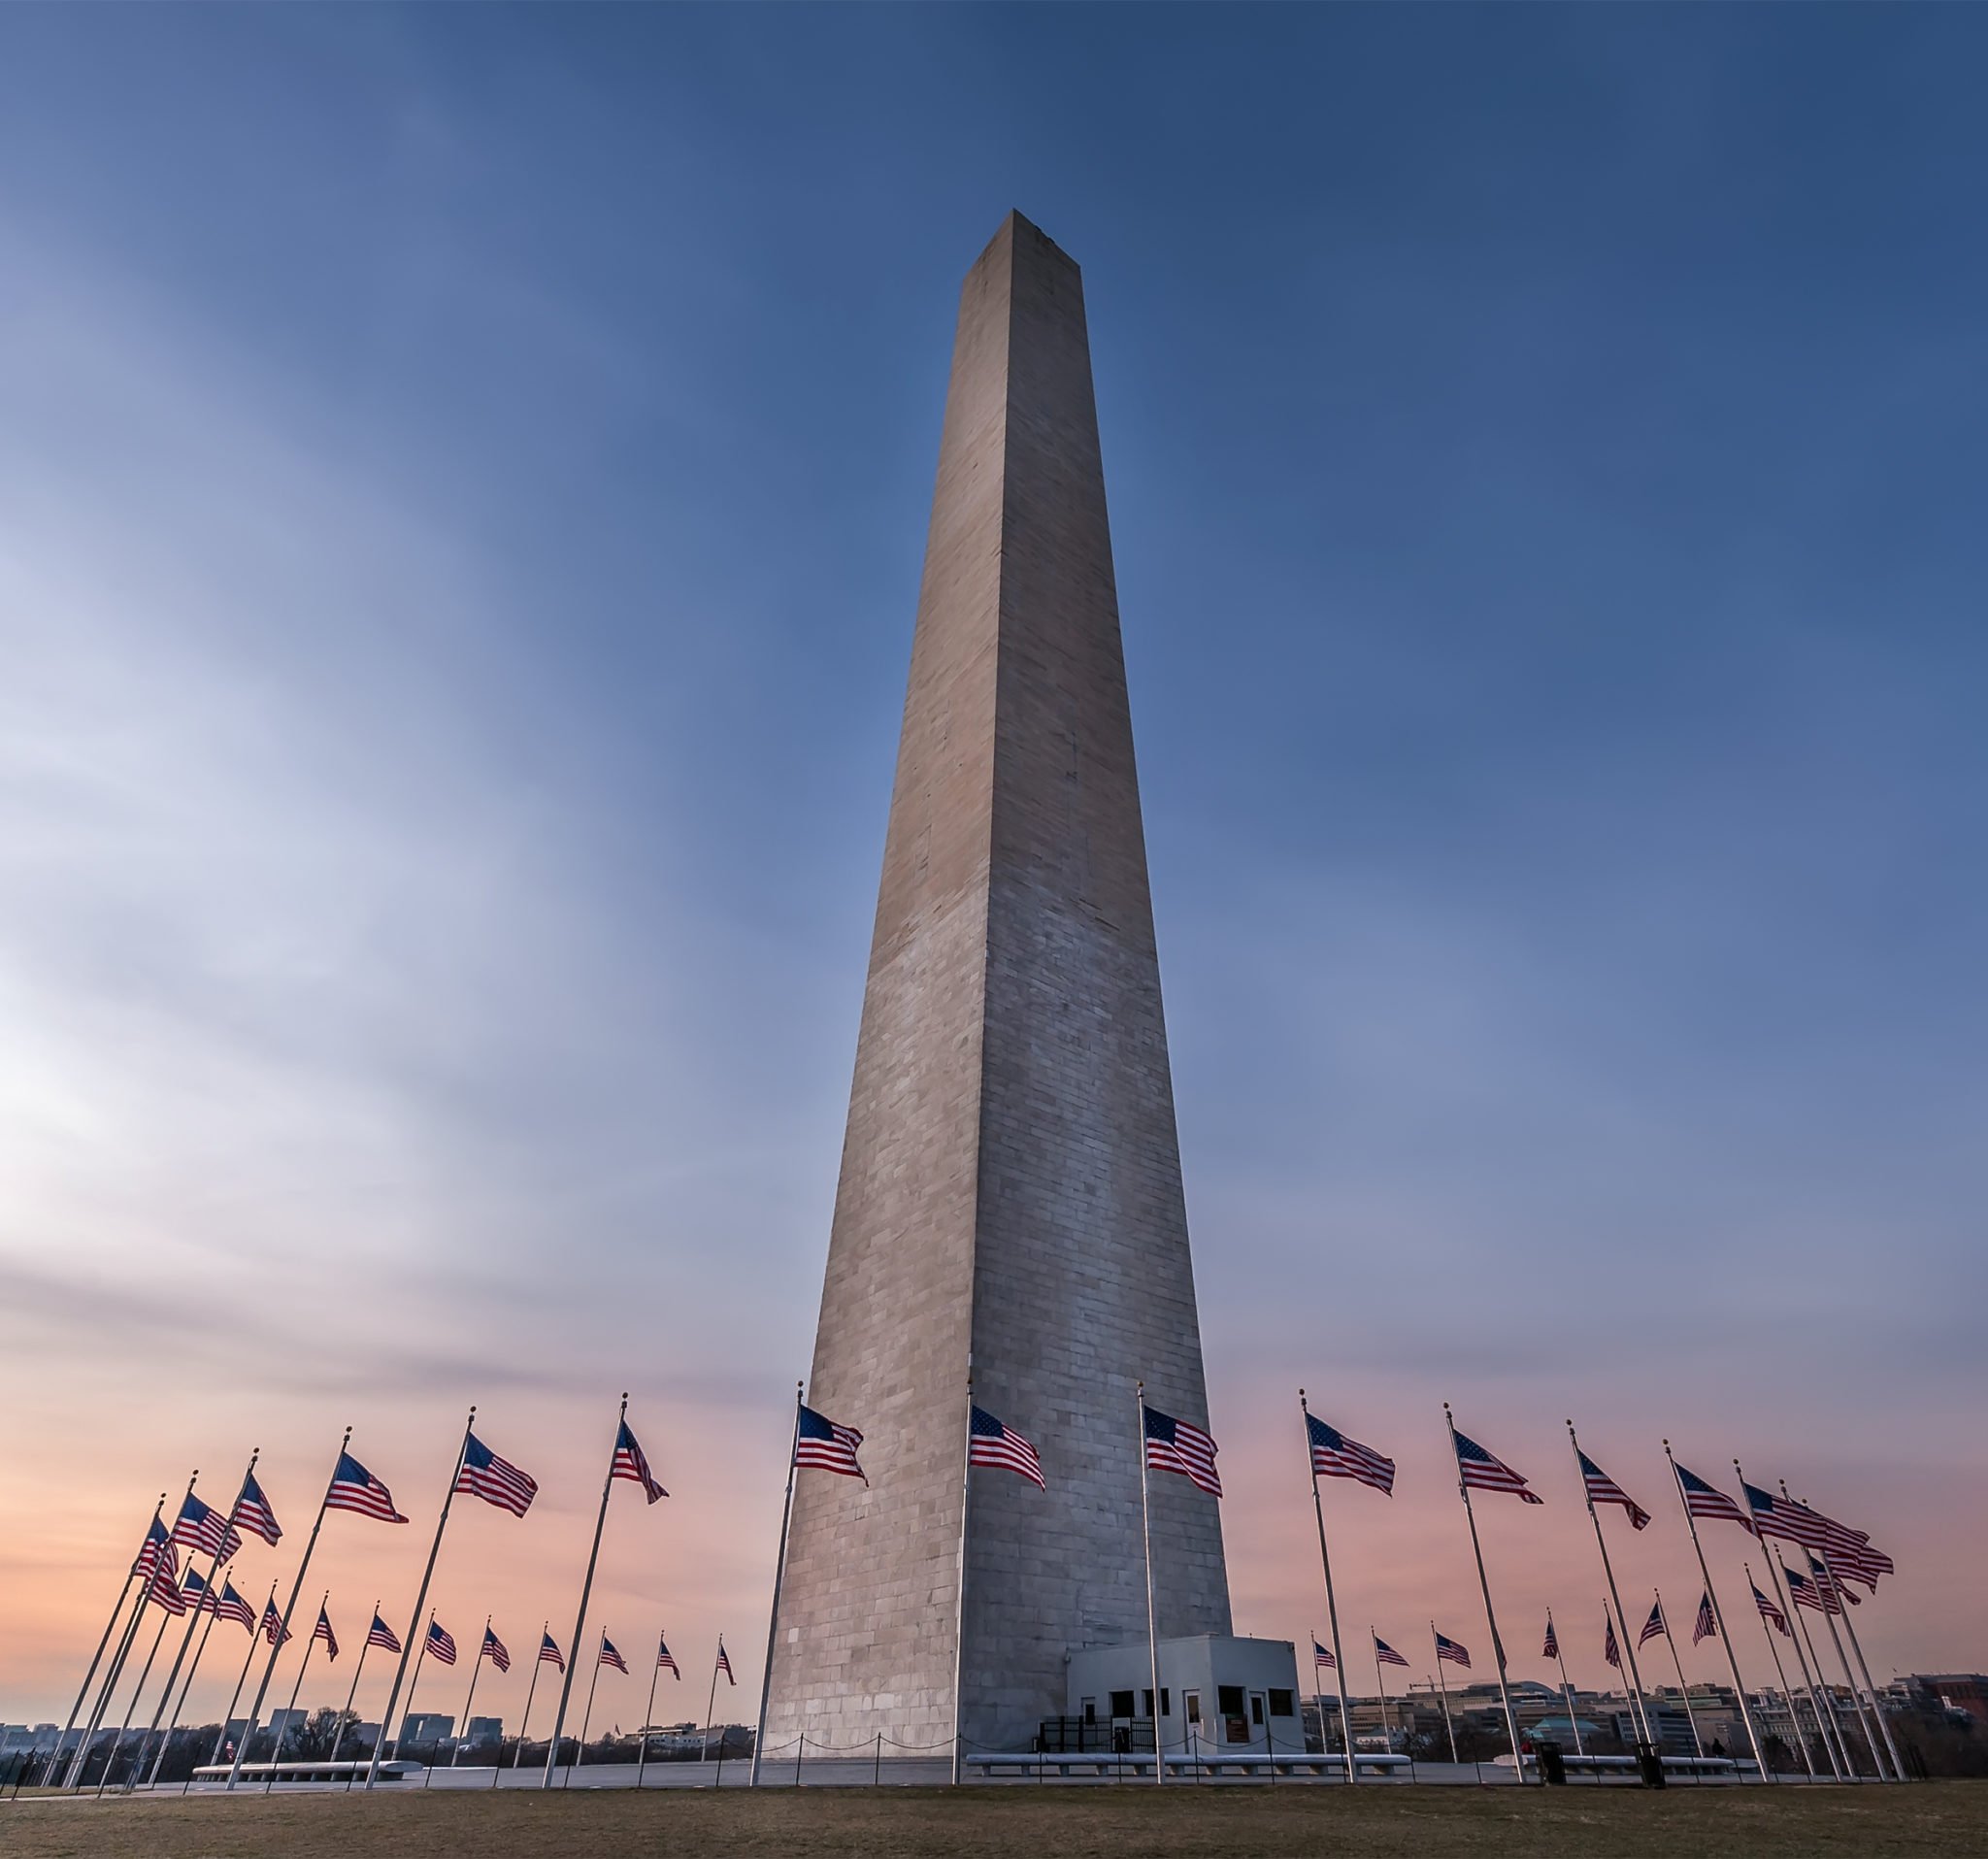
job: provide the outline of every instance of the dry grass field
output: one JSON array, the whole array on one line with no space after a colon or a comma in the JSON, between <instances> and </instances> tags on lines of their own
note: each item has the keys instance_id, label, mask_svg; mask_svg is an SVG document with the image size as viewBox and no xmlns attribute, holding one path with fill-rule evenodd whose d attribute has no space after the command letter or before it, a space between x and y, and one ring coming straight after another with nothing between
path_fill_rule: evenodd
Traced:
<instances>
[{"instance_id":1,"label":"dry grass field","mask_svg":"<svg viewBox=\"0 0 1988 1859\"><path fill-rule=\"evenodd\" d=\"M0 1806L0 1852L12 1859L546 1859L583 1855L763 1855L770 1859L846 1853L915 1859L930 1855L1039 1855L1041 1859L1145 1859L1149 1854L1216 1859L1356 1852L1363 1859L1501 1855L1577 1859L1688 1859L1695 1854L1803 1859L1988 1853L1988 1783L1949 1782L1880 1788L1510 1791L1459 1788L1183 1788L886 1790L539 1793L95 1801L27 1800Z\"/></svg>"}]
</instances>

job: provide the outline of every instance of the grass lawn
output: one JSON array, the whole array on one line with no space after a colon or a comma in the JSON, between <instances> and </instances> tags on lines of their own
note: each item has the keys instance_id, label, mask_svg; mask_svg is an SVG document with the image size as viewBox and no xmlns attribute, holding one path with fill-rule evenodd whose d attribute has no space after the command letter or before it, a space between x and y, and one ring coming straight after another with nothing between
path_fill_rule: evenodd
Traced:
<instances>
[{"instance_id":1,"label":"grass lawn","mask_svg":"<svg viewBox=\"0 0 1988 1859\"><path fill-rule=\"evenodd\" d=\"M566 1859L566 1855L865 1855L1023 1854L1028 1859L1098 1859L1179 1854L1210 1859L1357 1852L1364 1859L1500 1854L1588 1859L1686 1859L1720 1855L1855 1856L1988 1853L1988 1783L1947 1782L1905 1786L1515 1791L1458 1788L1001 1788L701 1792L479 1793L62 1801L27 1799L0 1807L0 1852L13 1859Z\"/></svg>"}]
</instances>

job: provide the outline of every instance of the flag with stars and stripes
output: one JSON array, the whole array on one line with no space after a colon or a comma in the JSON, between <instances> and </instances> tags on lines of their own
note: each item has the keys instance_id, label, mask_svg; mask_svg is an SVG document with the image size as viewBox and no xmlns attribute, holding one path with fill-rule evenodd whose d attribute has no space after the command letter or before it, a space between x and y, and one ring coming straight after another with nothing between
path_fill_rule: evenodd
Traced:
<instances>
[{"instance_id":1,"label":"flag with stars and stripes","mask_svg":"<svg viewBox=\"0 0 1988 1859\"><path fill-rule=\"evenodd\" d=\"M1541 1655L1544 1658L1557 1660L1560 1654L1554 1623L1548 1615Z\"/></svg>"},{"instance_id":2,"label":"flag with stars and stripes","mask_svg":"<svg viewBox=\"0 0 1988 1859\"><path fill-rule=\"evenodd\" d=\"M1739 1523L1751 1534L1758 1534L1752 1521L1739 1504L1727 1497L1715 1487L1679 1464L1673 1464L1689 1512L1692 1517L1730 1520Z\"/></svg>"},{"instance_id":3,"label":"flag with stars and stripes","mask_svg":"<svg viewBox=\"0 0 1988 1859\"><path fill-rule=\"evenodd\" d=\"M611 1479L619 1478L638 1483L644 1490L647 1503L651 1505L669 1494L653 1477L642 1448L624 1419L620 1424L611 1463Z\"/></svg>"},{"instance_id":4,"label":"flag with stars and stripes","mask_svg":"<svg viewBox=\"0 0 1988 1859\"><path fill-rule=\"evenodd\" d=\"M1468 1669L1472 1666L1468 1648L1438 1632L1434 1635L1438 1662L1447 1661Z\"/></svg>"},{"instance_id":5,"label":"flag with stars and stripes","mask_svg":"<svg viewBox=\"0 0 1988 1859\"><path fill-rule=\"evenodd\" d=\"M1176 1473L1187 1477L1200 1489L1219 1500L1223 1488L1214 1462L1218 1449L1211 1437L1202 1429L1143 1404L1145 1461L1148 1468Z\"/></svg>"},{"instance_id":6,"label":"flag with stars and stripes","mask_svg":"<svg viewBox=\"0 0 1988 1859\"><path fill-rule=\"evenodd\" d=\"M716 1660L716 1669L723 1674L729 1684L736 1686L736 1680L728 1654L720 1635L718 1642Z\"/></svg>"},{"instance_id":7,"label":"flag with stars and stripes","mask_svg":"<svg viewBox=\"0 0 1988 1859\"><path fill-rule=\"evenodd\" d=\"M1663 1637L1668 1638L1668 1627L1664 1617L1661 1601L1654 1603L1652 1609L1640 1633L1638 1642L1639 1647L1656 1638Z\"/></svg>"},{"instance_id":8,"label":"flag with stars and stripes","mask_svg":"<svg viewBox=\"0 0 1988 1859\"><path fill-rule=\"evenodd\" d=\"M1819 1549L1839 1576L1860 1581L1874 1592L1878 1576L1895 1572L1892 1558L1875 1548L1868 1533L1853 1529L1801 1502L1792 1500L1793 1508L1805 1513L1823 1534L1824 1542L1808 1547Z\"/></svg>"},{"instance_id":9,"label":"flag with stars and stripes","mask_svg":"<svg viewBox=\"0 0 1988 1859\"><path fill-rule=\"evenodd\" d=\"M1612 1617L1605 1611L1605 1635L1604 1657L1607 1664L1620 1671L1622 1664Z\"/></svg>"},{"instance_id":10,"label":"flag with stars and stripes","mask_svg":"<svg viewBox=\"0 0 1988 1859\"><path fill-rule=\"evenodd\" d=\"M562 1653L548 1632L544 1632L538 1656L539 1662L551 1664L562 1673L565 1669L565 1661Z\"/></svg>"},{"instance_id":11,"label":"flag with stars and stripes","mask_svg":"<svg viewBox=\"0 0 1988 1859\"><path fill-rule=\"evenodd\" d=\"M142 1581L149 1578L155 1572L162 1553L168 1550L171 1540L166 1525L157 1517L153 1517L133 1565L133 1576Z\"/></svg>"},{"instance_id":12,"label":"flag with stars and stripes","mask_svg":"<svg viewBox=\"0 0 1988 1859\"><path fill-rule=\"evenodd\" d=\"M1862 1599L1843 1583L1833 1578L1828 1567L1811 1554L1807 1557L1809 1577L1823 1593L1850 1606L1862 1606Z\"/></svg>"},{"instance_id":13,"label":"flag with stars and stripes","mask_svg":"<svg viewBox=\"0 0 1988 1859\"><path fill-rule=\"evenodd\" d=\"M1695 1646L1708 1637L1717 1637L1717 1622L1708 1589L1702 1593L1701 1603L1694 1621L1692 1640Z\"/></svg>"},{"instance_id":14,"label":"flag with stars and stripes","mask_svg":"<svg viewBox=\"0 0 1988 1859\"><path fill-rule=\"evenodd\" d=\"M254 1476L246 1477L232 1514L231 1522L254 1533L273 1547L279 1543L282 1533L266 1497Z\"/></svg>"},{"instance_id":15,"label":"flag with stars and stripes","mask_svg":"<svg viewBox=\"0 0 1988 1859\"><path fill-rule=\"evenodd\" d=\"M1624 1490L1583 1452L1576 1448L1586 1495L1591 1504L1616 1504L1625 1510L1635 1530L1641 1531L1651 1522L1650 1514L1635 1503Z\"/></svg>"},{"instance_id":16,"label":"flag with stars and stripes","mask_svg":"<svg viewBox=\"0 0 1988 1859\"><path fill-rule=\"evenodd\" d=\"M253 1636L257 1620L252 1607L224 1577L217 1599L211 1585L203 1596L200 1605L203 1610L214 1613L217 1619L230 1619L242 1625Z\"/></svg>"},{"instance_id":17,"label":"flag with stars and stripes","mask_svg":"<svg viewBox=\"0 0 1988 1859\"><path fill-rule=\"evenodd\" d=\"M536 1479L494 1453L472 1434L466 1439L462 1464L454 1488L457 1493L468 1493L522 1518L538 1491Z\"/></svg>"},{"instance_id":18,"label":"flag with stars and stripes","mask_svg":"<svg viewBox=\"0 0 1988 1859\"><path fill-rule=\"evenodd\" d=\"M1827 1534L1820 1519L1803 1508L1741 1480L1742 1494L1757 1533L1763 1538L1778 1538L1811 1548L1827 1548Z\"/></svg>"},{"instance_id":19,"label":"flag with stars and stripes","mask_svg":"<svg viewBox=\"0 0 1988 1859\"><path fill-rule=\"evenodd\" d=\"M1314 1475L1350 1477L1391 1496L1395 1471L1395 1462L1342 1434L1308 1411L1306 1418L1311 1468Z\"/></svg>"},{"instance_id":20,"label":"flag with stars and stripes","mask_svg":"<svg viewBox=\"0 0 1988 1859\"><path fill-rule=\"evenodd\" d=\"M273 1645L284 1644L293 1635L284 1625L281 1614L275 1610L273 1600L266 1602L260 1624L260 1630L264 1638Z\"/></svg>"},{"instance_id":21,"label":"flag with stars and stripes","mask_svg":"<svg viewBox=\"0 0 1988 1859\"><path fill-rule=\"evenodd\" d=\"M145 1592L146 1597L169 1613L178 1616L185 1614L190 1604L178 1579L178 1560L173 1546L169 1543L163 1545Z\"/></svg>"},{"instance_id":22,"label":"flag with stars and stripes","mask_svg":"<svg viewBox=\"0 0 1988 1859\"><path fill-rule=\"evenodd\" d=\"M456 1644L451 1636L432 1617L426 1634L425 1646L427 1656L441 1664L452 1667L456 1661Z\"/></svg>"},{"instance_id":23,"label":"flag with stars and stripes","mask_svg":"<svg viewBox=\"0 0 1988 1859\"><path fill-rule=\"evenodd\" d=\"M1761 1616L1785 1636L1790 1636L1790 1628L1786 1615L1773 1599L1767 1596L1755 1585L1750 1583L1752 1593L1756 1608Z\"/></svg>"},{"instance_id":24,"label":"flag with stars and stripes","mask_svg":"<svg viewBox=\"0 0 1988 1859\"><path fill-rule=\"evenodd\" d=\"M1336 1660L1330 1649L1324 1647L1314 1637L1312 1643L1315 1670L1327 1670L1336 1669Z\"/></svg>"},{"instance_id":25,"label":"flag with stars and stripes","mask_svg":"<svg viewBox=\"0 0 1988 1859\"><path fill-rule=\"evenodd\" d=\"M410 1519L398 1512L389 1490L350 1454L342 1451L333 1475L325 1502L326 1508L346 1510L388 1523L406 1524Z\"/></svg>"},{"instance_id":26,"label":"flag with stars and stripes","mask_svg":"<svg viewBox=\"0 0 1988 1859\"><path fill-rule=\"evenodd\" d=\"M678 1663L666 1644L666 1637L659 1635L657 1662L658 1669L668 1669L675 1678L680 1682L681 1675Z\"/></svg>"},{"instance_id":27,"label":"flag with stars and stripes","mask_svg":"<svg viewBox=\"0 0 1988 1859\"><path fill-rule=\"evenodd\" d=\"M1794 1605L1832 1614L1840 1614L1843 1610L1839 1602L1817 1583L1805 1577L1795 1570L1785 1570L1784 1574Z\"/></svg>"},{"instance_id":28,"label":"flag with stars and stripes","mask_svg":"<svg viewBox=\"0 0 1988 1859\"><path fill-rule=\"evenodd\" d=\"M488 1659L500 1673L508 1673L511 1666L511 1658L507 1647L487 1623L480 1656Z\"/></svg>"},{"instance_id":29,"label":"flag with stars and stripes","mask_svg":"<svg viewBox=\"0 0 1988 1859\"><path fill-rule=\"evenodd\" d=\"M1522 1477L1474 1441L1456 1430L1454 1434L1455 1450L1462 1483L1467 1487L1517 1495L1524 1502L1537 1505L1544 1502L1530 1489Z\"/></svg>"},{"instance_id":30,"label":"flag with stars and stripes","mask_svg":"<svg viewBox=\"0 0 1988 1859\"><path fill-rule=\"evenodd\" d=\"M367 1645L379 1647L390 1653L398 1654L402 1648L398 1638L375 1611L367 1639Z\"/></svg>"},{"instance_id":31,"label":"flag with stars and stripes","mask_svg":"<svg viewBox=\"0 0 1988 1859\"><path fill-rule=\"evenodd\" d=\"M230 1527L225 1517L189 1491L184 1498L172 1531L172 1540L190 1553L230 1560L240 1548L242 1540L240 1532Z\"/></svg>"},{"instance_id":32,"label":"flag with stars and stripes","mask_svg":"<svg viewBox=\"0 0 1988 1859\"><path fill-rule=\"evenodd\" d=\"M1376 1663L1380 1665L1390 1665L1406 1668L1410 1664L1408 1659L1389 1645L1375 1634L1373 1637Z\"/></svg>"},{"instance_id":33,"label":"flag with stars and stripes","mask_svg":"<svg viewBox=\"0 0 1988 1859\"><path fill-rule=\"evenodd\" d=\"M979 1406L970 1404L969 1465L1012 1471L1042 1488L1046 1489L1038 1455L1032 1444Z\"/></svg>"},{"instance_id":34,"label":"flag with stars and stripes","mask_svg":"<svg viewBox=\"0 0 1988 1859\"><path fill-rule=\"evenodd\" d=\"M321 1642L327 1646L327 1660L334 1663L339 1655L339 1647L325 1607L321 1605L319 1613L312 1635L313 1642Z\"/></svg>"},{"instance_id":35,"label":"flag with stars and stripes","mask_svg":"<svg viewBox=\"0 0 1988 1859\"><path fill-rule=\"evenodd\" d=\"M603 1633L598 1657L599 1664L613 1667L626 1675L628 1671L625 1661L610 1640Z\"/></svg>"},{"instance_id":36,"label":"flag with stars and stripes","mask_svg":"<svg viewBox=\"0 0 1988 1859\"><path fill-rule=\"evenodd\" d=\"M795 1467L820 1469L868 1482L856 1455L865 1436L857 1429L840 1425L804 1404L798 1410L794 1461Z\"/></svg>"}]
</instances>

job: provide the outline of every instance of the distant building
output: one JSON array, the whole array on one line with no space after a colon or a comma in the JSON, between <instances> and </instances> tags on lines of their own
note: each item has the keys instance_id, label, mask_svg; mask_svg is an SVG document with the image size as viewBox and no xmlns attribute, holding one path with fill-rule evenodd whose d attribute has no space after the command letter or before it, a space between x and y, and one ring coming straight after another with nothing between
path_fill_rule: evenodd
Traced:
<instances>
[{"instance_id":1,"label":"distant building","mask_svg":"<svg viewBox=\"0 0 1988 1859\"><path fill-rule=\"evenodd\" d=\"M1988 1725L1988 1675L1975 1674L1910 1674L1905 1682L1919 1709L1936 1707L1950 1716L1965 1716L1979 1724Z\"/></svg>"},{"instance_id":2,"label":"distant building","mask_svg":"<svg viewBox=\"0 0 1988 1859\"><path fill-rule=\"evenodd\" d=\"M401 1746L410 1747L440 1743L448 1740L453 1732L455 1721L451 1713L411 1713L404 1719L399 1739Z\"/></svg>"},{"instance_id":3,"label":"distant building","mask_svg":"<svg viewBox=\"0 0 1988 1859\"><path fill-rule=\"evenodd\" d=\"M503 1733L503 1718L495 1716L476 1716L467 1720L462 1739L468 1744L501 1741Z\"/></svg>"},{"instance_id":4,"label":"distant building","mask_svg":"<svg viewBox=\"0 0 1988 1859\"><path fill-rule=\"evenodd\" d=\"M287 1737L292 1735L304 1726L310 1714L308 1710L301 1708L282 1708L271 1711L266 1727L273 1736Z\"/></svg>"}]
</instances>

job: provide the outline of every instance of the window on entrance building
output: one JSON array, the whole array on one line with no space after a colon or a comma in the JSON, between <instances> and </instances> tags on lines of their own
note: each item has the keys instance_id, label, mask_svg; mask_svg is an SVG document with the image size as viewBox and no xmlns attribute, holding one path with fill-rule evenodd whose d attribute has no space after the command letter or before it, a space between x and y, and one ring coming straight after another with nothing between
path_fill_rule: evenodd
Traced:
<instances>
[{"instance_id":1,"label":"window on entrance building","mask_svg":"<svg viewBox=\"0 0 1988 1859\"><path fill-rule=\"evenodd\" d=\"M1134 1694L1131 1690L1113 1691L1110 1695L1110 1713L1113 1718L1131 1718L1134 1713Z\"/></svg>"},{"instance_id":2,"label":"window on entrance building","mask_svg":"<svg viewBox=\"0 0 1988 1859\"><path fill-rule=\"evenodd\" d=\"M1290 1717L1296 1715L1294 1692L1282 1689L1274 1689L1269 1692L1269 1709L1272 1716Z\"/></svg>"},{"instance_id":3,"label":"window on entrance building","mask_svg":"<svg viewBox=\"0 0 1988 1859\"><path fill-rule=\"evenodd\" d=\"M1264 1700L1261 1694L1252 1694L1250 1699L1251 1714L1252 1723L1260 1726L1265 1720Z\"/></svg>"},{"instance_id":4,"label":"window on entrance building","mask_svg":"<svg viewBox=\"0 0 1988 1859\"><path fill-rule=\"evenodd\" d=\"M1081 1700L1081 1715L1084 1723L1096 1723L1096 1702L1094 1698L1086 1697Z\"/></svg>"},{"instance_id":5,"label":"window on entrance building","mask_svg":"<svg viewBox=\"0 0 1988 1859\"><path fill-rule=\"evenodd\" d=\"M1186 1721L1191 1724L1199 1725L1201 1721L1200 1695L1197 1691L1190 1691L1184 1694L1184 1703Z\"/></svg>"},{"instance_id":6,"label":"window on entrance building","mask_svg":"<svg viewBox=\"0 0 1988 1859\"><path fill-rule=\"evenodd\" d=\"M1242 1688L1239 1686L1221 1685L1218 1689L1218 1713L1225 1717L1238 1717L1242 1716L1244 1709Z\"/></svg>"}]
</instances>

